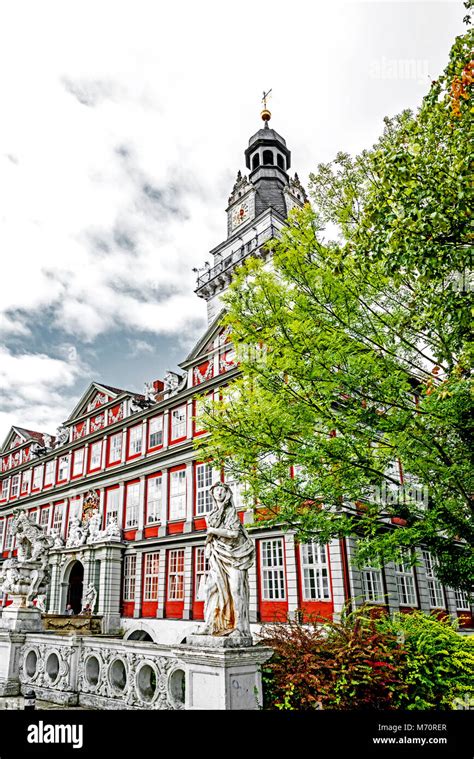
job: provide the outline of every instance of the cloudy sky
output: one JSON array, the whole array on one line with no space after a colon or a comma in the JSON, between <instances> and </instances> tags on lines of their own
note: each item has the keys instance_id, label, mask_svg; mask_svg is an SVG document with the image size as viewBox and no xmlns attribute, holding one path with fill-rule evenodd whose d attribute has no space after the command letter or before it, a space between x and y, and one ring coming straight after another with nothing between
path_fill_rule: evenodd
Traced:
<instances>
[{"instance_id":1,"label":"cloudy sky","mask_svg":"<svg viewBox=\"0 0 474 759\"><path fill-rule=\"evenodd\" d=\"M0 124L0 441L13 423L51 433L68 415L91 379L140 391L145 380L158 378L182 360L205 326L205 304L194 295L195 277L191 268L202 266L210 250L226 236L225 205L250 135L258 129L261 91L272 87L272 125L288 140L294 167L303 181L320 161L330 161L339 149L354 153L372 145L381 130L383 117L417 105L432 81L444 68L453 38L464 31L462 2L348 2L317 0L295 3L257 0L221 1L60 0L20 1L3 5L0 38L1 119Z\"/></svg>"}]
</instances>

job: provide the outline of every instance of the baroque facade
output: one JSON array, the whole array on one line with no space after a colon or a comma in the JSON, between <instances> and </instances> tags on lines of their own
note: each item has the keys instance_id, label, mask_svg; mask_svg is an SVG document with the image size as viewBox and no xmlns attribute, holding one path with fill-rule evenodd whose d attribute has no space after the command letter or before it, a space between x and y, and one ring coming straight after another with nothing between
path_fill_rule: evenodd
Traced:
<instances>
[{"instance_id":1,"label":"baroque facade","mask_svg":"<svg viewBox=\"0 0 474 759\"><path fill-rule=\"evenodd\" d=\"M50 615L63 615L69 605L77 615L87 604L95 615L101 616L104 633L124 632L125 638L171 645L180 643L202 623L207 562L204 552L206 516L211 507L210 487L227 474L196 458L194 441L206 432L195 422L202 393L214 397L239 373L229 335L222 327L220 298L239 263L249 255L266 255L261 246L280 231L291 208L302 206L307 197L297 175L290 177L291 155L283 138L268 125L269 111L262 112L266 124L251 137L245 155L248 177L238 173L227 207L227 238L211 251L212 262L198 272L196 295L207 302L208 328L179 369L183 370L147 384L143 395L93 381L55 436L13 426L0 453L0 563L18 551L12 529L15 510L21 507L50 534L50 584L38 602ZM439 584L431 556L420 547L418 565L390 564L381 569L367 567L360 572L350 565L356 538L334 541L327 546L297 545L292 535L262 526L252 529L257 561L250 571L250 623L254 631L260 623L286 619L287 615L316 613L330 619L351 598L396 610L418 609L447 611L472 627L472 616L467 597ZM239 483L229 481L240 518L245 525L253 522L253 513L243 501ZM4 608L10 602L6 593L0 601Z\"/></svg>"}]
</instances>

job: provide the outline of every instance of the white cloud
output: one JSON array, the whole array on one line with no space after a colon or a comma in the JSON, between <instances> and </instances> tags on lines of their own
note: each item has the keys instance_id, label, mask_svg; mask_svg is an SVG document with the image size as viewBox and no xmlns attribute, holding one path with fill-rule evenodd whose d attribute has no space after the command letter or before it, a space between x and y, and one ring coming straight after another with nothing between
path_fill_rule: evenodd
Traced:
<instances>
[{"instance_id":1,"label":"white cloud","mask_svg":"<svg viewBox=\"0 0 474 759\"><path fill-rule=\"evenodd\" d=\"M72 401L71 392L77 380L81 377L87 375L87 367L83 366L77 361L66 361L43 354L13 354L6 349L0 347L0 425L5 435L11 425L22 426L29 429L54 432L55 428L69 416Z\"/></svg>"}]
</instances>

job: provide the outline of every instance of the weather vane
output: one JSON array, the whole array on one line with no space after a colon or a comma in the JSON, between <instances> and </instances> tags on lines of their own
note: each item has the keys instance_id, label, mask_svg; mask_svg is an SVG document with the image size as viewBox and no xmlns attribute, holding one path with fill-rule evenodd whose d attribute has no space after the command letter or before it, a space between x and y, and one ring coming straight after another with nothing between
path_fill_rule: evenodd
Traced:
<instances>
[{"instance_id":1,"label":"weather vane","mask_svg":"<svg viewBox=\"0 0 474 759\"><path fill-rule=\"evenodd\" d=\"M268 126L268 122L271 117L271 113L267 107L267 99L272 91L270 88L267 92L263 91L262 104L263 102L263 109L261 113L261 119L265 122L265 126Z\"/></svg>"},{"instance_id":2,"label":"weather vane","mask_svg":"<svg viewBox=\"0 0 474 759\"><path fill-rule=\"evenodd\" d=\"M266 92L264 90L262 100L264 109L267 110L267 99L270 94L272 91L272 89L271 89Z\"/></svg>"}]
</instances>

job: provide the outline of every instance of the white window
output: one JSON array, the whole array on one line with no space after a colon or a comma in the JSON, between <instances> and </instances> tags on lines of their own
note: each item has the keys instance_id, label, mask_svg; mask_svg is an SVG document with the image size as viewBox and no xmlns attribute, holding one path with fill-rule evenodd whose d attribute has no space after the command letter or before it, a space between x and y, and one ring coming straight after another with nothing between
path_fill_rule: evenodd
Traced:
<instances>
[{"instance_id":1,"label":"white window","mask_svg":"<svg viewBox=\"0 0 474 759\"><path fill-rule=\"evenodd\" d=\"M30 520L36 523L38 523L39 515L39 510L37 509L35 509L29 512L29 516Z\"/></svg>"},{"instance_id":2,"label":"white window","mask_svg":"<svg viewBox=\"0 0 474 759\"><path fill-rule=\"evenodd\" d=\"M148 448L154 448L163 445L163 416L157 417L149 420L149 435Z\"/></svg>"},{"instance_id":3,"label":"white window","mask_svg":"<svg viewBox=\"0 0 474 759\"><path fill-rule=\"evenodd\" d=\"M120 494L120 489L118 488L107 490L106 495L106 526L114 519L118 521L119 502Z\"/></svg>"},{"instance_id":4,"label":"white window","mask_svg":"<svg viewBox=\"0 0 474 759\"><path fill-rule=\"evenodd\" d=\"M197 547L195 553L195 601L205 601L205 589L206 581L209 570L209 561L205 555L205 547Z\"/></svg>"},{"instance_id":5,"label":"white window","mask_svg":"<svg viewBox=\"0 0 474 759\"><path fill-rule=\"evenodd\" d=\"M284 555L283 548L283 540L279 538L278 539L262 540L260 544L261 556L261 571L262 599L267 601L284 600L286 596L285 589Z\"/></svg>"},{"instance_id":6,"label":"white window","mask_svg":"<svg viewBox=\"0 0 474 759\"><path fill-rule=\"evenodd\" d=\"M32 471L33 470L29 469L25 471L24 470L22 477L22 484L21 489L23 493L27 492L30 488L32 475Z\"/></svg>"},{"instance_id":7,"label":"white window","mask_svg":"<svg viewBox=\"0 0 474 759\"><path fill-rule=\"evenodd\" d=\"M210 409L210 401L212 400L212 396L213 395L209 394L203 397L196 398L194 404L194 429L195 435L206 431L204 417L206 413L209 413Z\"/></svg>"},{"instance_id":8,"label":"white window","mask_svg":"<svg viewBox=\"0 0 474 759\"><path fill-rule=\"evenodd\" d=\"M184 549L178 549L168 551L168 600L173 601L184 601Z\"/></svg>"},{"instance_id":9,"label":"white window","mask_svg":"<svg viewBox=\"0 0 474 759\"><path fill-rule=\"evenodd\" d=\"M0 553L2 552L3 546L3 541L5 529L5 519L1 518L3 519L0 519Z\"/></svg>"},{"instance_id":10,"label":"white window","mask_svg":"<svg viewBox=\"0 0 474 759\"><path fill-rule=\"evenodd\" d=\"M13 518L7 518L6 525L4 551L12 550L14 541L14 537L12 533Z\"/></svg>"},{"instance_id":11,"label":"white window","mask_svg":"<svg viewBox=\"0 0 474 759\"><path fill-rule=\"evenodd\" d=\"M59 456L58 473L58 480L63 481L67 479L69 471L69 455Z\"/></svg>"},{"instance_id":12,"label":"white window","mask_svg":"<svg viewBox=\"0 0 474 759\"><path fill-rule=\"evenodd\" d=\"M208 514L212 507L210 488L212 484L212 476L213 472L211 464L207 463L196 464L196 515Z\"/></svg>"},{"instance_id":13,"label":"white window","mask_svg":"<svg viewBox=\"0 0 474 759\"><path fill-rule=\"evenodd\" d=\"M128 452L129 456L132 456L141 453L142 449L142 439L143 427L141 424L133 427L129 430L129 448Z\"/></svg>"},{"instance_id":14,"label":"white window","mask_svg":"<svg viewBox=\"0 0 474 759\"><path fill-rule=\"evenodd\" d=\"M138 526L138 522L140 487L139 483L128 484L126 491L126 511L125 524L126 528L133 528Z\"/></svg>"},{"instance_id":15,"label":"white window","mask_svg":"<svg viewBox=\"0 0 474 759\"><path fill-rule=\"evenodd\" d=\"M467 593L457 588L455 591L456 609L462 611L470 611L470 600Z\"/></svg>"},{"instance_id":16,"label":"white window","mask_svg":"<svg viewBox=\"0 0 474 759\"><path fill-rule=\"evenodd\" d=\"M136 555L129 555L124 558L124 571L123 594L123 601L134 601L135 597L135 588L136 566Z\"/></svg>"},{"instance_id":17,"label":"white window","mask_svg":"<svg viewBox=\"0 0 474 759\"><path fill-rule=\"evenodd\" d=\"M113 463L121 460L122 450L123 435L121 432L111 436L110 441L109 458L109 462Z\"/></svg>"},{"instance_id":18,"label":"white window","mask_svg":"<svg viewBox=\"0 0 474 759\"><path fill-rule=\"evenodd\" d=\"M40 514L39 524L43 527L45 531L48 531L49 519L49 512L50 510L48 506L47 508L45 508L41 509Z\"/></svg>"},{"instance_id":19,"label":"white window","mask_svg":"<svg viewBox=\"0 0 474 759\"><path fill-rule=\"evenodd\" d=\"M186 437L186 405L184 405L172 410L171 415L171 439L175 440Z\"/></svg>"},{"instance_id":20,"label":"white window","mask_svg":"<svg viewBox=\"0 0 474 759\"><path fill-rule=\"evenodd\" d=\"M19 493L19 489L20 477L19 475L16 475L12 477L11 482L11 492L10 497L13 498L17 497Z\"/></svg>"},{"instance_id":21,"label":"white window","mask_svg":"<svg viewBox=\"0 0 474 759\"><path fill-rule=\"evenodd\" d=\"M6 500L8 499L9 487L10 480L9 478L5 478L2 482L2 486L1 495L2 500Z\"/></svg>"},{"instance_id":22,"label":"white window","mask_svg":"<svg viewBox=\"0 0 474 759\"><path fill-rule=\"evenodd\" d=\"M101 463L102 445L102 441L99 441L92 444L90 451L90 464L89 469L94 470L100 468Z\"/></svg>"},{"instance_id":23,"label":"white window","mask_svg":"<svg viewBox=\"0 0 474 759\"><path fill-rule=\"evenodd\" d=\"M33 489L40 489L42 485L43 475L43 465L42 465L35 467L33 471L33 486L32 484Z\"/></svg>"},{"instance_id":24,"label":"white window","mask_svg":"<svg viewBox=\"0 0 474 759\"><path fill-rule=\"evenodd\" d=\"M53 522L52 526L54 530L58 530L61 535L62 530L64 515L64 504L58 504L54 507Z\"/></svg>"},{"instance_id":25,"label":"white window","mask_svg":"<svg viewBox=\"0 0 474 759\"><path fill-rule=\"evenodd\" d=\"M158 601L158 583L159 561L159 552L155 553L146 553L144 556L145 561L144 566L144 592L143 601Z\"/></svg>"},{"instance_id":26,"label":"white window","mask_svg":"<svg viewBox=\"0 0 474 759\"><path fill-rule=\"evenodd\" d=\"M414 575L412 567L409 558L409 553L404 550L400 563L396 564L395 571L399 601L400 605L414 607L412 606L417 606L417 600Z\"/></svg>"},{"instance_id":27,"label":"white window","mask_svg":"<svg viewBox=\"0 0 474 759\"><path fill-rule=\"evenodd\" d=\"M303 600L307 601L322 600L330 600L329 577L328 554L327 546L322 546L316 543L312 542L310 543L301 545L301 560L303 592Z\"/></svg>"},{"instance_id":28,"label":"white window","mask_svg":"<svg viewBox=\"0 0 474 759\"><path fill-rule=\"evenodd\" d=\"M170 472L170 476L169 513L169 519L172 520L184 519L186 516L186 469Z\"/></svg>"},{"instance_id":29,"label":"white window","mask_svg":"<svg viewBox=\"0 0 474 759\"><path fill-rule=\"evenodd\" d=\"M422 551L424 565L427 581L431 608L444 608L445 606L443 590L442 586L436 576L436 565L430 552L426 550Z\"/></svg>"},{"instance_id":30,"label":"white window","mask_svg":"<svg viewBox=\"0 0 474 759\"><path fill-rule=\"evenodd\" d=\"M56 460L46 462L45 473L45 477L44 484L49 485L54 483Z\"/></svg>"},{"instance_id":31,"label":"white window","mask_svg":"<svg viewBox=\"0 0 474 759\"><path fill-rule=\"evenodd\" d=\"M148 479L147 484L147 523L150 523L160 521L161 517L162 501L162 475Z\"/></svg>"},{"instance_id":32,"label":"white window","mask_svg":"<svg viewBox=\"0 0 474 759\"><path fill-rule=\"evenodd\" d=\"M379 603L385 603L385 599L383 585L382 570L370 564L362 569L361 576L363 589L364 599L366 602Z\"/></svg>"},{"instance_id":33,"label":"white window","mask_svg":"<svg viewBox=\"0 0 474 759\"><path fill-rule=\"evenodd\" d=\"M77 476L83 474L84 460L84 447L75 451L73 457L73 473L72 471L73 476Z\"/></svg>"}]
</instances>

